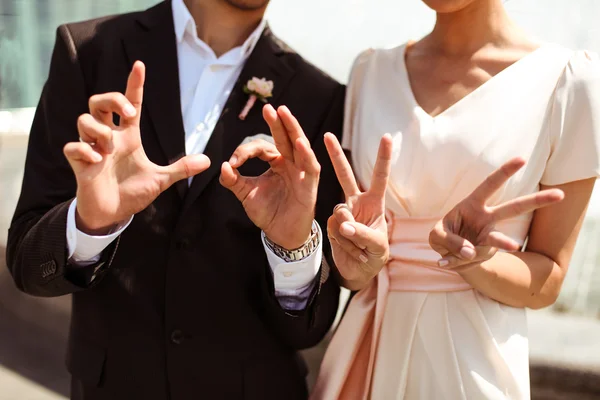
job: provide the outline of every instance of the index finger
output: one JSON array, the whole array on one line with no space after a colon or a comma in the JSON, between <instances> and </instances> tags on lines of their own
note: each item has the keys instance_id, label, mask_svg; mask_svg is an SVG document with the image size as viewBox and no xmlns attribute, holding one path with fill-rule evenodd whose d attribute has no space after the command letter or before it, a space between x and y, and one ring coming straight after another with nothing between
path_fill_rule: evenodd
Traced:
<instances>
[{"instance_id":1,"label":"index finger","mask_svg":"<svg viewBox=\"0 0 600 400\"><path fill-rule=\"evenodd\" d=\"M135 116L137 112L128 99L122 93L114 92L94 95L90 98L88 103L90 114L108 126L113 126L113 112L124 118L131 118Z\"/></svg>"},{"instance_id":2,"label":"index finger","mask_svg":"<svg viewBox=\"0 0 600 400\"><path fill-rule=\"evenodd\" d=\"M499 189L519 170L525 165L525 160L519 157L516 157L507 162L487 177L484 182L479 185L468 197L468 198L477 202L478 203L485 205L486 201Z\"/></svg>"},{"instance_id":3,"label":"index finger","mask_svg":"<svg viewBox=\"0 0 600 400\"><path fill-rule=\"evenodd\" d=\"M336 137L331 133L326 133L324 137L325 144L337 177L340 184L346 196L349 197L360 193L353 171Z\"/></svg>"},{"instance_id":4,"label":"index finger","mask_svg":"<svg viewBox=\"0 0 600 400\"><path fill-rule=\"evenodd\" d=\"M261 160L269 163L280 156L280 154L274 145L262 139L258 139L248 143L238 146L229 160L229 164L234 168L239 168L249 159L258 157Z\"/></svg>"},{"instance_id":5,"label":"index finger","mask_svg":"<svg viewBox=\"0 0 600 400\"><path fill-rule=\"evenodd\" d=\"M519 216L533 211L561 201L564 199L564 192L558 189L548 189L535 193L519 197L508 201L492 208L492 215L496 221L504 220Z\"/></svg>"},{"instance_id":6,"label":"index finger","mask_svg":"<svg viewBox=\"0 0 600 400\"><path fill-rule=\"evenodd\" d=\"M375 163L370 187L368 191L378 197L384 198L387 187L388 179L390 174L393 144L391 135L385 133L380 142L376 163Z\"/></svg>"},{"instance_id":7,"label":"index finger","mask_svg":"<svg viewBox=\"0 0 600 400\"><path fill-rule=\"evenodd\" d=\"M139 124L142 106L143 98L145 75L145 65L140 61L136 61L133 66L128 78L127 86L125 96L133 106L135 108L136 112L135 116L124 119L124 123L133 124L137 123Z\"/></svg>"}]
</instances>

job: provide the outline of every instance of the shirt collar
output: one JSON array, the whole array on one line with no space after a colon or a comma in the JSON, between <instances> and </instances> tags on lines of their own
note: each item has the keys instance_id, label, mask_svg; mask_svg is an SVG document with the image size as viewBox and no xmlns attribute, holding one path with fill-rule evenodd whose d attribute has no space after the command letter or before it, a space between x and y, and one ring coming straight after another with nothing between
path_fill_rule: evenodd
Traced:
<instances>
[{"instance_id":1,"label":"shirt collar","mask_svg":"<svg viewBox=\"0 0 600 400\"><path fill-rule=\"evenodd\" d=\"M186 33L195 38L205 46L209 46L197 37L197 31L195 22L183 0L172 0L172 10L176 37L179 44L185 39L185 35ZM226 56L230 53L236 50L240 53L241 59L240 61L244 61L252 53L266 26L266 20L263 18L258 26L249 36L243 44L239 47L231 50L222 56Z\"/></svg>"}]
</instances>

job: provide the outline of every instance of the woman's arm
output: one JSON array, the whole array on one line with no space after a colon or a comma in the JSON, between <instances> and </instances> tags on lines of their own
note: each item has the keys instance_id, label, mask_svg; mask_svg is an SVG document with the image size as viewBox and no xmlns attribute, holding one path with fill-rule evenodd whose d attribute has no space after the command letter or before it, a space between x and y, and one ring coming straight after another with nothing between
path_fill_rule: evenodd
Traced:
<instances>
[{"instance_id":1,"label":"woman's arm","mask_svg":"<svg viewBox=\"0 0 600 400\"><path fill-rule=\"evenodd\" d=\"M456 268L462 277L476 289L488 297L510 306L538 309L549 306L555 302L558 296L568 268L589 202L596 179L592 178L555 186L542 187L542 189L558 188L564 192L565 197L563 201L554 205L536 210L531 224L526 251L511 253L498 252L489 260Z\"/></svg>"}]
</instances>

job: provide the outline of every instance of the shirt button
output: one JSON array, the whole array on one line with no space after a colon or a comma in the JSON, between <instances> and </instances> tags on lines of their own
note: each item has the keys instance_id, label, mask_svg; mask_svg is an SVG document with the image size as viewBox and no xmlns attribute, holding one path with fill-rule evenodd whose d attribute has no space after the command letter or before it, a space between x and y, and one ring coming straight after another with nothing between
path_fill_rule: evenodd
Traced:
<instances>
[{"instance_id":1,"label":"shirt button","mask_svg":"<svg viewBox=\"0 0 600 400\"><path fill-rule=\"evenodd\" d=\"M178 345L182 343L184 339L184 336L182 331L178 330L174 330L171 334L170 339L172 343Z\"/></svg>"},{"instance_id":2,"label":"shirt button","mask_svg":"<svg viewBox=\"0 0 600 400\"><path fill-rule=\"evenodd\" d=\"M289 271L285 271L284 273L283 271L283 276L285 277L289 277L293 276L293 272Z\"/></svg>"}]
</instances>

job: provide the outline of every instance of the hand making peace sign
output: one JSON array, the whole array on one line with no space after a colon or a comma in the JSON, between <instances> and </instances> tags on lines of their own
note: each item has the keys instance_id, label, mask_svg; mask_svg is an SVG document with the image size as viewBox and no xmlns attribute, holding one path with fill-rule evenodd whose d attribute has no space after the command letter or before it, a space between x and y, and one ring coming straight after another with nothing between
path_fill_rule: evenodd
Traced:
<instances>
[{"instance_id":1,"label":"hand making peace sign","mask_svg":"<svg viewBox=\"0 0 600 400\"><path fill-rule=\"evenodd\" d=\"M491 258L498 249L509 251L519 251L520 245L512 239L495 229L496 224L500 221L512 218L561 201L564 197L564 193L558 189L545 190L516 198L496 206L490 206L486 205L492 195L504 185L508 180L512 176L526 164L522 158L514 158L495 171L467 197L453 208L443 219L438 222L430 234L429 241L432 248L442 256L438 263L440 267L467 269Z\"/></svg>"},{"instance_id":2,"label":"hand making peace sign","mask_svg":"<svg viewBox=\"0 0 600 400\"><path fill-rule=\"evenodd\" d=\"M363 192L360 190L351 167L336 137L329 132L325 137L325 143L338 179L345 194L345 203L337 205L328 221L328 235L331 242L333 257L338 270L345 281L347 287L353 290L360 289L379 273L382 267L387 263L389 255L389 246L387 228L385 216L385 194L391 166L392 142L391 136L386 133L381 140L370 186L368 190Z\"/></svg>"}]
</instances>

